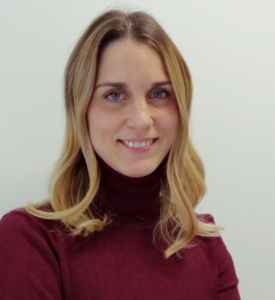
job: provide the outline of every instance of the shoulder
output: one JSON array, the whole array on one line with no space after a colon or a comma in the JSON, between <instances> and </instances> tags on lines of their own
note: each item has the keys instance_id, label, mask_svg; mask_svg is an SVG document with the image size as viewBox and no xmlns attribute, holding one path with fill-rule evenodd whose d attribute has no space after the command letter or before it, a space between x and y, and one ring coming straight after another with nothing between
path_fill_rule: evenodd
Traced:
<instances>
[{"instance_id":1,"label":"shoulder","mask_svg":"<svg viewBox=\"0 0 275 300\"><path fill-rule=\"evenodd\" d=\"M198 219L199 220L205 223L210 223L215 224L215 222L214 217L210 214L200 214L196 213L196 215Z\"/></svg>"},{"instance_id":2,"label":"shoulder","mask_svg":"<svg viewBox=\"0 0 275 300\"><path fill-rule=\"evenodd\" d=\"M215 267L216 272L217 276L217 282L219 299L240 299L237 286L238 286L238 280L235 269L234 263L231 255L227 248L223 239L220 235L215 237L197 237L196 240L198 244ZM202 221L202 222L216 224L213 216L209 214L197 214L198 219Z\"/></svg>"},{"instance_id":3,"label":"shoulder","mask_svg":"<svg viewBox=\"0 0 275 300\"><path fill-rule=\"evenodd\" d=\"M35 299L60 299L61 283L59 265L57 257L54 248L55 232L57 227L55 221L50 221L39 219L31 215L22 208L14 210L3 216L0 222L0 260L1 266L0 271L1 289L1 293L5 299L16 299L20 294L25 300L31 293ZM53 295L52 298L47 298L49 294ZM47 282L47 289L43 283Z\"/></svg>"},{"instance_id":4,"label":"shoulder","mask_svg":"<svg viewBox=\"0 0 275 300\"><path fill-rule=\"evenodd\" d=\"M217 235L219 236L208 236L210 237L202 236L197 236L195 240L197 242L201 245L201 244L205 245L207 250L209 251L219 259L219 257L224 255L229 257L231 258L230 254L229 253L221 235ZM215 220L213 216L210 214L196 214L197 217L201 222L211 224L215 224Z\"/></svg>"},{"instance_id":5,"label":"shoulder","mask_svg":"<svg viewBox=\"0 0 275 300\"><path fill-rule=\"evenodd\" d=\"M4 215L0 221L0 249L10 249L18 247L25 247L31 249L37 245L41 245L50 244L53 239L55 239L55 236L58 232L59 236L61 231L61 223L53 220L46 220L38 218L28 213L24 208L20 208L12 211Z\"/></svg>"},{"instance_id":6,"label":"shoulder","mask_svg":"<svg viewBox=\"0 0 275 300\"><path fill-rule=\"evenodd\" d=\"M52 229L57 226L57 222L53 221L50 221L38 218L30 214L23 208L19 208L11 211L3 216L1 220L0 221L0 230L2 233L17 230L20 232L26 231L39 230L43 230Z\"/></svg>"},{"instance_id":7,"label":"shoulder","mask_svg":"<svg viewBox=\"0 0 275 300\"><path fill-rule=\"evenodd\" d=\"M14 225L20 223L32 223L35 217L31 215L23 208L17 208L19 209L15 209L4 215L3 216L0 220L0 227L1 229L9 227L10 225Z\"/></svg>"},{"instance_id":8,"label":"shoulder","mask_svg":"<svg viewBox=\"0 0 275 300\"><path fill-rule=\"evenodd\" d=\"M22 231L27 229L31 230L35 225L34 225L36 222L35 217L30 215L26 212L24 208L20 208L20 209L13 210L8 213L4 215L0 221L0 227L1 237L4 235L2 234L6 235L10 232L16 230Z\"/></svg>"}]
</instances>

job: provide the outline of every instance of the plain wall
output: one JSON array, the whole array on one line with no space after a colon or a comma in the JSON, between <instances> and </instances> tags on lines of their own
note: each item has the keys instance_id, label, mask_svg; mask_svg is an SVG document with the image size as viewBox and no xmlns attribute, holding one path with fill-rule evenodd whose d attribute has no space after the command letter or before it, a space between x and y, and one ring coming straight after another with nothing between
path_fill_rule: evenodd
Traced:
<instances>
[{"instance_id":1,"label":"plain wall","mask_svg":"<svg viewBox=\"0 0 275 300\"><path fill-rule=\"evenodd\" d=\"M82 32L96 15L108 7L125 7L145 9L154 15L174 40L190 67L194 82L194 98L191 133L195 143L205 163L208 192L197 210L202 213L209 212L214 215L217 223L225 228L223 237L233 257L240 282L239 288L243 299L256 300L262 299L269 300L275 299L274 280L275 258L275 245L273 225L275 205L274 189L275 169L275 72L275 20L274 16L275 2L266 0L233 0L229 1L199 0L188 1L176 0L165 1L151 0L139 0L139 5L132 1L116 2L105 0L98 1L78 0L50 0L44 1L24 0L0 0L0 140L0 216L12 209L30 202L39 201L47 197L48 179L62 146L64 127L64 117L62 93L63 70L72 47Z\"/></svg>"}]
</instances>

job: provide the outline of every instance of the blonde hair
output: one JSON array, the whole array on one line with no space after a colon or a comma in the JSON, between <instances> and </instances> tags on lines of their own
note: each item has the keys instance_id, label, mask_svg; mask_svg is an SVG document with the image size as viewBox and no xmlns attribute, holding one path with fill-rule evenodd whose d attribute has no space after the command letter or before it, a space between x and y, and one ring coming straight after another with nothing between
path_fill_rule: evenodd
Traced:
<instances>
[{"instance_id":1,"label":"blonde hair","mask_svg":"<svg viewBox=\"0 0 275 300\"><path fill-rule=\"evenodd\" d=\"M90 142L86 119L87 110L94 88L100 54L111 43L122 39L129 38L136 42L148 44L159 52L162 57L172 84L177 101L180 118L177 134L168 156L166 177L162 179L161 198L162 204L160 218L155 230L160 234L168 246L164 256L168 257L189 245L196 235L205 236L219 236L218 228L214 225L202 220L195 214L194 209L205 193L204 170L203 165L189 138L189 121L192 97L192 83L189 70L183 58L171 39L156 21L149 14L142 12L127 13L117 10L111 10L97 17L83 34L76 45L68 61L65 73L65 92L66 126L65 141L62 153L51 179L49 202L53 210L46 210L36 205L28 204L26 210L35 216L46 219L60 219L71 231L75 235L82 235L86 236L95 231L102 230L109 220L107 216L101 219L96 217L91 204L98 190L100 178L100 171L98 167L96 157Z\"/></svg>"}]
</instances>

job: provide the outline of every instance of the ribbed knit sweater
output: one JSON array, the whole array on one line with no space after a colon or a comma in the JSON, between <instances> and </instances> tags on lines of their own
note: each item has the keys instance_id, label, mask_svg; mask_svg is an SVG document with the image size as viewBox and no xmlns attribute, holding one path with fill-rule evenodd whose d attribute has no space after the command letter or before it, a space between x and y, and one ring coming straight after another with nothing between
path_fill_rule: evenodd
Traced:
<instances>
[{"instance_id":1,"label":"ribbed knit sweater","mask_svg":"<svg viewBox=\"0 0 275 300\"><path fill-rule=\"evenodd\" d=\"M153 239L153 231L159 215L159 204L160 180L164 171L162 165L150 175L140 178L130 178L115 171L101 161L101 179L98 195L93 201L100 213L108 213L112 215L112 222L105 227L102 231L93 233L87 238L79 236L73 237L65 229L60 221L50 221L37 218L29 214L23 209L14 210L4 216L0 222L0 298L6 300L22 299L57 300L61 299L70 300L84 300L88 299L101 300L133 299L144 300L184 300L236 300L240 299L237 287L238 282L231 257L220 237L211 238L197 237L194 241L195 247L181 251L182 259L175 256L165 259L162 247L154 244ZM209 222L213 222L211 215L203 215Z\"/></svg>"}]
</instances>

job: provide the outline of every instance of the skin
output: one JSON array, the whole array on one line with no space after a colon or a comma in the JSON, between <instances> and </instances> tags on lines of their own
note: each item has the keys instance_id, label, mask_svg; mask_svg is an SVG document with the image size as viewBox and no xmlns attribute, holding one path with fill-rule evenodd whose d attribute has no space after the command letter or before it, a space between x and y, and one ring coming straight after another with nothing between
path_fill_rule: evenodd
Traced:
<instances>
[{"instance_id":1,"label":"skin","mask_svg":"<svg viewBox=\"0 0 275 300\"><path fill-rule=\"evenodd\" d=\"M152 173L160 164L168 153L175 138L179 118L177 104L170 81L161 58L157 51L148 45L139 43L127 39L111 43L103 52L100 59L95 89L87 113L88 127L92 146L97 154L113 169L127 176L134 177L141 177ZM139 148L130 147L134 145Z\"/></svg>"}]
</instances>

